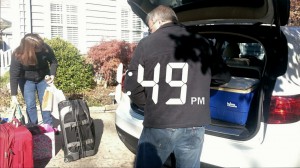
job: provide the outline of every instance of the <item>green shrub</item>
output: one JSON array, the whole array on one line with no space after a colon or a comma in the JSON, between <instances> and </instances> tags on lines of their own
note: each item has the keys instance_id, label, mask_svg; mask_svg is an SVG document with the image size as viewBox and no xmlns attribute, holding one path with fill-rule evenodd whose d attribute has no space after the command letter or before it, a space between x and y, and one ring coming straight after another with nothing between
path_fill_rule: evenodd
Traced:
<instances>
[{"instance_id":1,"label":"green shrub","mask_svg":"<svg viewBox=\"0 0 300 168\"><path fill-rule=\"evenodd\" d=\"M0 76L0 86L1 88L6 86L9 82L10 78L9 80L10 76L9 78L9 72L7 72L2 76Z\"/></svg>"},{"instance_id":2,"label":"green shrub","mask_svg":"<svg viewBox=\"0 0 300 168\"><path fill-rule=\"evenodd\" d=\"M0 76L0 92L1 96L0 103L0 107L9 107L10 105L11 98L10 96L10 92L7 87L7 84L9 84L9 72L7 72L2 76Z\"/></svg>"},{"instance_id":3,"label":"green shrub","mask_svg":"<svg viewBox=\"0 0 300 168\"><path fill-rule=\"evenodd\" d=\"M73 95L82 94L86 90L91 89L95 86L95 82L93 78L94 76L93 72L92 65L86 63L83 56L82 56L77 48L70 43L59 38L54 38L50 40L45 39L45 41L53 50L58 61L59 66L58 67L56 77L54 81L57 88L61 89L66 95Z\"/></svg>"},{"instance_id":4,"label":"green shrub","mask_svg":"<svg viewBox=\"0 0 300 168\"><path fill-rule=\"evenodd\" d=\"M11 99L11 95L10 90L7 86L9 85L10 80L10 76L9 71L2 76L0 76L0 93L1 97L0 102L0 107L10 107ZM25 103L22 95L19 89L18 92L19 94L17 96L19 102L21 106L25 106Z\"/></svg>"}]
</instances>

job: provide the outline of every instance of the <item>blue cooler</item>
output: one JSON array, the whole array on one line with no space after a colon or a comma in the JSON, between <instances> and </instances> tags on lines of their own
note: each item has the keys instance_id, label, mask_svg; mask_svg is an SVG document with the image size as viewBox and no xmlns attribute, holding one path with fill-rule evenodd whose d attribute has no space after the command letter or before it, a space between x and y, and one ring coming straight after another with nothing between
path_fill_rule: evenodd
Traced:
<instances>
[{"instance_id":1,"label":"blue cooler","mask_svg":"<svg viewBox=\"0 0 300 168\"><path fill-rule=\"evenodd\" d=\"M218 87L211 87L210 92L210 102L211 118L229 122L242 125L246 123L251 103L255 90L259 80L258 79L239 77L232 77L229 83L222 85Z\"/></svg>"}]
</instances>

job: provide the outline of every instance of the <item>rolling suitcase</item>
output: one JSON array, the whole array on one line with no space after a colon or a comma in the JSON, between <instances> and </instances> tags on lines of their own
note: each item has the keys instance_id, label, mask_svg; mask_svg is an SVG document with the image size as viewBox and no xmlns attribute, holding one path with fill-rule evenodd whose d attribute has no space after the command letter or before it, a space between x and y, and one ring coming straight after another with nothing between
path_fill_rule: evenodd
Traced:
<instances>
[{"instance_id":1,"label":"rolling suitcase","mask_svg":"<svg viewBox=\"0 0 300 168\"><path fill-rule=\"evenodd\" d=\"M63 141L63 146L62 148L64 152L64 161L67 162L73 161L82 158L94 155L95 153L95 130L93 120L90 116L89 108L84 100L80 99L73 100L66 100L62 101L58 104L59 112L59 116Z\"/></svg>"},{"instance_id":2,"label":"rolling suitcase","mask_svg":"<svg viewBox=\"0 0 300 168\"><path fill-rule=\"evenodd\" d=\"M0 167L3 168L32 168L34 167L33 156L33 147L32 136L29 130L17 120L15 119L12 123L8 123L0 124ZM12 124L15 123L17 124Z\"/></svg>"}]
</instances>

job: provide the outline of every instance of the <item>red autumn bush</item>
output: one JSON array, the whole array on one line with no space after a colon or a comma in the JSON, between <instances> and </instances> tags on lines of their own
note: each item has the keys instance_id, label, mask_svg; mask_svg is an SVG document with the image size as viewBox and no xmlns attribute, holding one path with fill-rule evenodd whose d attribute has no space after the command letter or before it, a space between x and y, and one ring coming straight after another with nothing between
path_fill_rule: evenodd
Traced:
<instances>
[{"instance_id":1,"label":"red autumn bush","mask_svg":"<svg viewBox=\"0 0 300 168\"><path fill-rule=\"evenodd\" d=\"M300 26L300 1L298 0L291 0L290 3L291 1L290 6L290 13L289 22L289 26Z\"/></svg>"},{"instance_id":2,"label":"red autumn bush","mask_svg":"<svg viewBox=\"0 0 300 168\"><path fill-rule=\"evenodd\" d=\"M108 85L113 85L116 83L115 80L117 69L120 63L123 63L124 68L122 69L126 70L130 61L133 52L136 46L136 43L130 43L123 41L113 40L111 41L103 41L98 45L91 47L88 53L88 58L91 62L93 64L93 68L95 73L95 75L100 76L106 81Z\"/></svg>"}]
</instances>

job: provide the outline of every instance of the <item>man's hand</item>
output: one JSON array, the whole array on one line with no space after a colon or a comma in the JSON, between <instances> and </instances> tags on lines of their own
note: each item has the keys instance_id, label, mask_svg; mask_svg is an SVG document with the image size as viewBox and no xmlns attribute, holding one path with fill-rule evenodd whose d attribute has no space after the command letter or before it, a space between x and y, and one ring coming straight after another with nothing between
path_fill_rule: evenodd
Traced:
<instances>
[{"instance_id":1,"label":"man's hand","mask_svg":"<svg viewBox=\"0 0 300 168\"><path fill-rule=\"evenodd\" d=\"M11 96L11 103L14 104L19 104L17 97L18 96Z\"/></svg>"}]
</instances>

